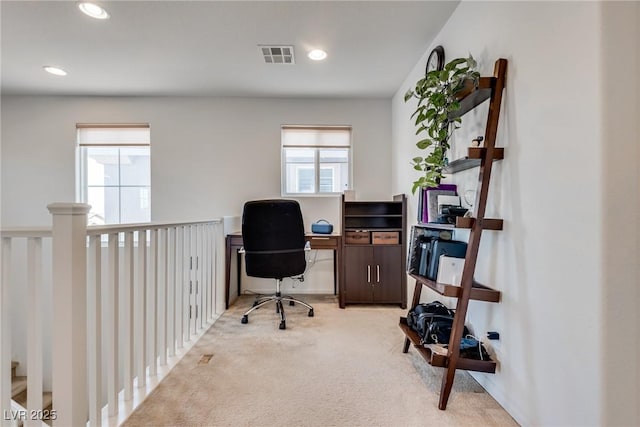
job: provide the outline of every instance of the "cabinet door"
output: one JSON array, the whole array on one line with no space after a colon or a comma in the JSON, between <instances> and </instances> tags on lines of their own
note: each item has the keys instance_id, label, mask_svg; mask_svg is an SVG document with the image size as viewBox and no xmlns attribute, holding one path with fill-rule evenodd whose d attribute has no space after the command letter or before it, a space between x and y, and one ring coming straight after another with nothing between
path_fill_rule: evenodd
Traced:
<instances>
[{"instance_id":1,"label":"cabinet door","mask_svg":"<svg viewBox=\"0 0 640 427\"><path fill-rule=\"evenodd\" d=\"M359 247L346 247L344 257L345 263L344 267L345 275L345 286L346 292L345 299L347 303L362 302L372 302L373 298L372 288L375 265L373 265L373 248L364 246Z\"/></svg>"},{"instance_id":2,"label":"cabinet door","mask_svg":"<svg viewBox=\"0 0 640 427\"><path fill-rule=\"evenodd\" d=\"M373 281L373 301L379 303L402 303L401 289L402 283L402 246L375 246L374 249L372 281Z\"/></svg>"}]
</instances>

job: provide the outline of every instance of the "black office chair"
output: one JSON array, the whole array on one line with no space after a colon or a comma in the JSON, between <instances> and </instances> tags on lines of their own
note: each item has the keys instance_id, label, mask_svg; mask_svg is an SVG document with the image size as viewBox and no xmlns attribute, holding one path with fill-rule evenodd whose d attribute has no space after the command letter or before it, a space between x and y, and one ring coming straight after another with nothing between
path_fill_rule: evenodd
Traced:
<instances>
[{"instance_id":1,"label":"black office chair","mask_svg":"<svg viewBox=\"0 0 640 427\"><path fill-rule=\"evenodd\" d=\"M309 309L308 316L313 318L314 312L312 306L296 298L281 294L280 286L283 278L298 276L304 273L306 266L305 250L309 247L305 240L304 226L301 211L298 202L291 200L260 200L245 202L242 220L243 250L245 255L245 265L247 276L276 279L276 294L257 297L251 309L245 312L241 320L244 324L248 323L248 314L270 302L275 302L277 311L280 315L280 329L286 329L286 319L283 307L282 301L289 301L289 305L300 304Z\"/></svg>"}]
</instances>

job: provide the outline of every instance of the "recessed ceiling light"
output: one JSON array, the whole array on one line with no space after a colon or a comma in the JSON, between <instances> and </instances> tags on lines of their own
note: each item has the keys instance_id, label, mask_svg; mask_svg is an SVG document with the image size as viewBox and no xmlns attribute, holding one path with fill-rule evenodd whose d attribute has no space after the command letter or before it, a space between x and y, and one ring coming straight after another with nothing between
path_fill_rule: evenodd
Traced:
<instances>
[{"instance_id":1,"label":"recessed ceiling light","mask_svg":"<svg viewBox=\"0 0 640 427\"><path fill-rule=\"evenodd\" d=\"M311 50L308 54L308 57L313 60L318 61L323 60L327 57L327 53L324 51L320 49L313 49L315 50Z\"/></svg>"},{"instance_id":2,"label":"recessed ceiling light","mask_svg":"<svg viewBox=\"0 0 640 427\"><path fill-rule=\"evenodd\" d=\"M67 72L64 70L58 67L52 66L43 66L43 69L49 73L58 76L66 76Z\"/></svg>"},{"instance_id":3,"label":"recessed ceiling light","mask_svg":"<svg viewBox=\"0 0 640 427\"><path fill-rule=\"evenodd\" d=\"M100 19L108 19L110 16L105 9L98 5L94 3L88 2L78 2L78 6L81 11L87 15L93 18Z\"/></svg>"}]
</instances>

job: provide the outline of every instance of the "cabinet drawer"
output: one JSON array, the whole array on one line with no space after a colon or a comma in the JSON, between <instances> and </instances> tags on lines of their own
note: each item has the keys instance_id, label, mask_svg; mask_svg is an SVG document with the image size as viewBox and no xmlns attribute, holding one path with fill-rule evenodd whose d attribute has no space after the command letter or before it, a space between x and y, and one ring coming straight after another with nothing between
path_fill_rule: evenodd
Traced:
<instances>
[{"instance_id":1,"label":"cabinet drawer","mask_svg":"<svg viewBox=\"0 0 640 427\"><path fill-rule=\"evenodd\" d=\"M394 231L390 232L384 232L379 231L375 232L372 232L371 241L372 239L372 244L399 244L399 232Z\"/></svg>"},{"instance_id":2,"label":"cabinet drawer","mask_svg":"<svg viewBox=\"0 0 640 427\"><path fill-rule=\"evenodd\" d=\"M370 244L370 231L346 231L345 236L345 244Z\"/></svg>"}]
</instances>

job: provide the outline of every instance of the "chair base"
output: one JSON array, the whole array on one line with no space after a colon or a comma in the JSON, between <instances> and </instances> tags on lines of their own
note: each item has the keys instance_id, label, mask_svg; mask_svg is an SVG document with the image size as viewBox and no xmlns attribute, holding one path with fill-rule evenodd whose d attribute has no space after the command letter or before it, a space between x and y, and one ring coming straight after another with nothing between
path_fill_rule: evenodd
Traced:
<instances>
[{"instance_id":1,"label":"chair base","mask_svg":"<svg viewBox=\"0 0 640 427\"><path fill-rule=\"evenodd\" d=\"M253 304L253 306L242 315L241 323L246 324L248 323L248 315L255 310L271 302L276 303L276 311L280 316L280 322L279 329L286 329L286 317L282 301L288 301L290 305L294 305L297 303L304 306L309 309L308 317L314 317L314 310L312 306L303 301L288 295L282 295L280 291L280 279L277 282L277 292L273 295L257 297Z\"/></svg>"}]
</instances>

